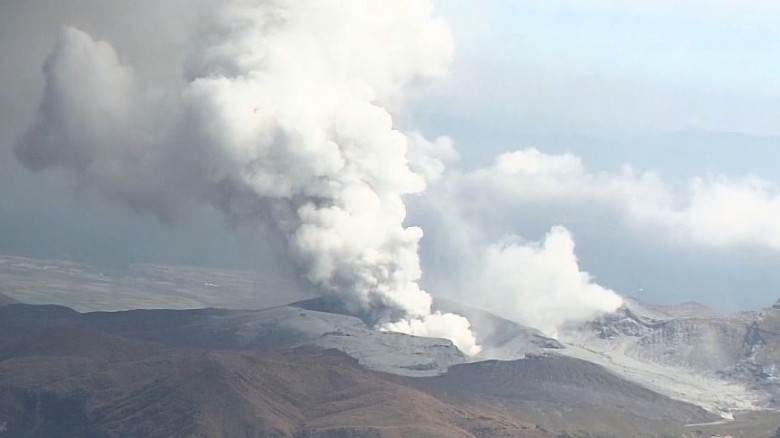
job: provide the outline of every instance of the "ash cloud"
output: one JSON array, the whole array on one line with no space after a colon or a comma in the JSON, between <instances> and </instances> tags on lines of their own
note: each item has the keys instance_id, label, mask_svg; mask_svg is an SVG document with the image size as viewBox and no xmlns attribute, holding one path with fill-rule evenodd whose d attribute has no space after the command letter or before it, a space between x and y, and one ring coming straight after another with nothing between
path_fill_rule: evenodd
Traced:
<instances>
[{"instance_id":1,"label":"ash cloud","mask_svg":"<svg viewBox=\"0 0 780 438\"><path fill-rule=\"evenodd\" d=\"M64 28L44 67L46 86L36 121L14 148L18 159L30 169L63 168L73 173L82 187L98 190L108 197L169 222L181 217L190 203L206 203L217 207L232 224L264 227L285 237L288 255L309 281L356 313L377 315L374 323L381 328L452 339L467 354L479 352L467 319L457 315L431 312L431 296L420 288L419 228L406 226L405 196L425 191L426 181L442 171L435 160L421 161L420 174L411 170L407 155L410 143L447 150L442 142L426 142L395 129L393 118L408 89L446 72L454 45L446 25L434 15L430 1L335 1L305 2L280 0L266 2L236 1L221 3L201 18L200 32L182 67L185 79L181 85L146 83L108 42L103 42L76 28Z\"/></svg>"}]
</instances>

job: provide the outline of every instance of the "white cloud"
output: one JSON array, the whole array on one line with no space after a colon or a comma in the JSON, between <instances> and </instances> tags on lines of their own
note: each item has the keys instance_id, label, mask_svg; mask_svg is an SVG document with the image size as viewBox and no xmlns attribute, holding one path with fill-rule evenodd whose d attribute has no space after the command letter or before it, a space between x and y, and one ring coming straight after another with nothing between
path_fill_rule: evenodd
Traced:
<instances>
[{"instance_id":1,"label":"white cloud","mask_svg":"<svg viewBox=\"0 0 780 438\"><path fill-rule=\"evenodd\" d=\"M589 171L578 157L570 154L550 155L542 153L534 148L500 154L491 166L462 175L457 182L458 189L471 195L481 192L481 208L488 204L507 210L533 205L554 205L565 209L578 210L598 209L608 211L628 228L639 232L654 231L672 243L722 247L751 246L780 250L780 185L753 177L736 179L713 175L695 178L679 183L666 180L655 172L638 172L627 166L614 173L598 173Z\"/></svg>"},{"instance_id":2,"label":"white cloud","mask_svg":"<svg viewBox=\"0 0 780 438\"><path fill-rule=\"evenodd\" d=\"M655 245L681 246L709 249L715 248L758 247L780 250L780 186L759 179L748 177L737 179L714 176L701 177L680 182L668 180L655 172L638 172L627 165L614 172L592 172L578 156L571 154L545 154L533 148L500 154L491 165L466 173L448 172L416 205L429 232L427 263L431 262L429 285L457 299L554 335L561 326L570 321L583 321L616 308L623 302L617 293L599 284L579 263L572 234L560 224L579 228L586 223L590 239L611 232L610 227L620 227L621 237ZM529 224L538 231L540 223L552 228L539 243L517 236L529 232Z\"/></svg>"},{"instance_id":3,"label":"white cloud","mask_svg":"<svg viewBox=\"0 0 780 438\"><path fill-rule=\"evenodd\" d=\"M679 236L701 244L713 246L729 246L748 245L780 250L780 186L755 178L745 178L740 180L712 177L707 179L697 178L689 183L689 204L681 210L670 209L665 213L666 221L661 224Z\"/></svg>"}]
</instances>

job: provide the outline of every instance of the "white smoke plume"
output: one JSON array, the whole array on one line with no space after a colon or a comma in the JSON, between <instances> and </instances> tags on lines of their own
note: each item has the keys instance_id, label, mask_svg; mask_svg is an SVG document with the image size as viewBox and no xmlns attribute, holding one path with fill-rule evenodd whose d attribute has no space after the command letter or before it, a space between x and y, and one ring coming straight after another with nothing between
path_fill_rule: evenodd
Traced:
<instances>
[{"instance_id":1,"label":"white smoke plume","mask_svg":"<svg viewBox=\"0 0 780 438\"><path fill-rule=\"evenodd\" d=\"M553 227L541 243L523 241L516 237L508 237L503 241L489 246L485 252L480 283L485 308L511 320L517 321L538 329L553 337L557 337L558 331L566 322L585 321L617 309L623 302L622 298L614 292L595 283L589 274L581 270L575 252L575 242L569 231L562 227Z\"/></svg>"},{"instance_id":2,"label":"white smoke plume","mask_svg":"<svg viewBox=\"0 0 780 438\"><path fill-rule=\"evenodd\" d=\"M417 215L425 207L424 221L432 231L427 243L435 245L432 254L427 254L428 272L426 279L447 292L451 298L543 332L555 338L568 324L585 322L606 313L613 312L624 303L618 293L602 285L580 265L576 252L575 238L569 230L562 226L554 226L538 241L524 238L512 227L517 219L534 212L509 207L501 204L480 204L495 193L484 192L481 200L475 200L473 192L461 190L464 178L456 173L445 176L446 183L434 185L426 197L425 206L415 203ZM490 217L494 213L508 219L509 223L497 222ZM472 320L478 332L485 329L484 321ZM482 212L472 211L476 207L482 207Z\"/></svg>"},{"instance_id":3,"label":"white smoke plume","mask_svg":"<svg viewBox=\"0 0 780 438\"><path fill-rule=\"evenodd\" d=\"M142 83L131 66L123 62L112 46L76 29L65 28L44 67L46 86L37 121L15 147L16 156L31 169L58 167L74 172L81 186L93 188L142 212L150 212L165 220L175 219L188 203L204 202L219 208L231 222L261 225L284 235L290 257L310 282L339 300L349 311L370 316L379 327L415 334L447 337L470 355L479 351L467 320L459 315L431 313L431 297L418 286L421 275L418 247L423 231L406 225L404 196L426 190L426 179L441 173L435 162L421 163L420 174L411 171L407 156L410 142L447 149L443 142L425 143L415 135L412 139L394 127L393 112L401 106L407 89L446 72L454 45L446 24L434 15L430 1L412 0L272 0L263 2L238 0L222 3L201 18L201 31L182 67L185 79L180 87Z\"/></svg>"}]
</instances>

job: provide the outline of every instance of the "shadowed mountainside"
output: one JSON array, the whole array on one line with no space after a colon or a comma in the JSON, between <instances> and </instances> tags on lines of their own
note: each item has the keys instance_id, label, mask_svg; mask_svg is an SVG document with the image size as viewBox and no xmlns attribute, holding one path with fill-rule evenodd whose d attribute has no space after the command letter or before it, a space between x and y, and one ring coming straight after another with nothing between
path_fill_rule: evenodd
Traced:
<instances>
[{"instance_id":1,"label":"shadowed mountainside","mask_svg":"<svg viewBox=\"0 0 780 438\"><path fill-rule=\"evenodd\" d=\"M253 311L213 309L187 310L139 310L119 312L97 312L82 314L61 306L12 305L0 308L0 331L19 333L35 326L67 323L99 330L112 335L162 343L169 346L217 349L251 349L264 351L305 346L314 346L326 349L333 348L346 352L371 369L418 377L440 374L453 364L466 362L466 358L449 340L408 336L403 334L371 330L358 318L285 306Z\"/></svg>"},{"instance_id":2,"label":"shadowed mountainside","mask_svg":"<svg viewBox=\"0 0 780 438\"><path fill-rule=\"evenodd\" d=\"M239 351L220 351L164 347L158 344L115 337L81 327L53 326L13 339L7 336L0 349L0 424L4 424L3 437L65 436L70 437L339 437L441 437L500 436L548 437L553 435L531 424L521 422L495 408L462 406L445 403L408 385L360 367L355 360L333 350L298 349L275 352Z\"/></svg>"},{"instance_id":3,"label":"shadowed mountainside","mask_svg":"<svg viewBox=\"0 0 780 438\"><path fill-rule=\"evenodd\" d=\"M555 354L530 355L525 360L505 361L488 361L453 366L447 374L420 382L435 393L459 399L478 400L489 404L502 406L516 418L529 419L549 429L570 431L574 434L590 433L596 436L642 436L650 431L658 436L685 436L683 424L694 421L709 421L713 418L701 409L685 403L673 401L656 393L626 381L592 363Z\"/></svg>"}]
</instances>

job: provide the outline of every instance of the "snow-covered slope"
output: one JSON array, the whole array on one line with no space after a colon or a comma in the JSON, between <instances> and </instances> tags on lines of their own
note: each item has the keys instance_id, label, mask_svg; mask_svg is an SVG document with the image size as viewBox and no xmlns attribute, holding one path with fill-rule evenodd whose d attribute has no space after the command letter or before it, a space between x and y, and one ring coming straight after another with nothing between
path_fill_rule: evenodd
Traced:
<instances>
[{"instance_id":1,"label":"snow-covered slope","mask_svg":"<svg viewBox=\"0 0 780 438\"><path fill-rule=\"evenodd\" d=\"M776 407L780 383L773 375L780 358L780 305L763 311L728 314L695 311L700 307L689 302L679 308L647 306L627 298L624 305L616 311L583 325L568 327L556 341L535 330L475 308L449 301L437 300L435 309L459 313L469 318L483 350L478 358L466 358L446 340L419 338L370 330L359 318L340 314L317 299L253 313L241 322L238 333L248 346L256 346L278 338L345 351L369 368L409 376L427 376L441 374L451 365L487 359L511 360L545 352L555 352L595 363L630 381L672 398L694 404L727 418L737 411Z\"/></svg>"},{"instance_id":2,"label":"snow-covered slope","mask_svg":"<svg viewBox=\"0 0 780 438\"><path fill-rule=\"evenodd\" d=\"M569 328L564 331L561 339L566 346L562 353L603 365L623 377L674 398L696 404L726 417L735 411L768 407L771 403L767 385L757 375L744 372L755 354L750 352L760 347L751 333L757 314L747 313L720 315L713 313L699 314L687 311L694 307L689 303L685 305L686 309L672 309L668 311L643 305L627 298L625 304L616 311L584 325Z\"/></svg>"},{"instance_id":3,"label":"snow-covered slope","mask_svg":"<svg viewBox=\"0 0 780 438\"><path fill-rule=\"evenodd\" d=\"M312 346L338 349L353 357L368 368L389 373L411 376L429 376L441 374L453 365L467 362L466 357L449 340L418 337L369 329L364 322L355 317L288 306L284 306L236 316L228 320L214 321L219 326L236 328L236 334L245 346L254 348Z\"/></svg>"}]
</instances>

